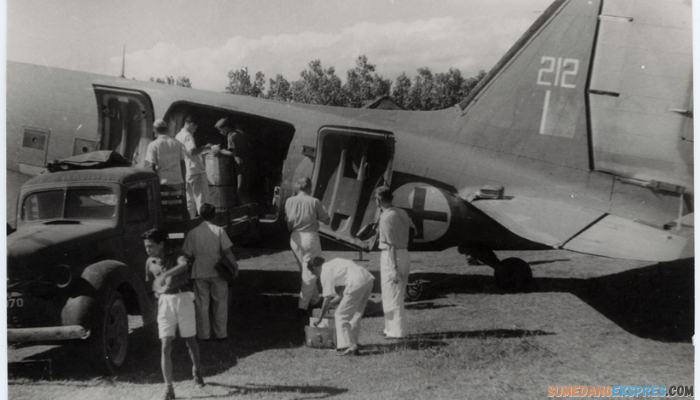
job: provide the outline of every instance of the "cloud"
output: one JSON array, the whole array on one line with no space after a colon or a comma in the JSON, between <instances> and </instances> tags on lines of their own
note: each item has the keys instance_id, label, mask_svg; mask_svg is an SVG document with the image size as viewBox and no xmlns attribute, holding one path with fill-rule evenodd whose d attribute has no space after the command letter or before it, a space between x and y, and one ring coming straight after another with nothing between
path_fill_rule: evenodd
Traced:
<instances>
[{"instance_id":1,"label":"cloud","mask_svg":"<svg viewBox=\"0 0 700 400\"><path fill-rule=\"evenodd\" d=\"M194 87L222 92L228 83L228 71L247 66L252 76L257 71L263 72L267 80L280 73L289 81L297 80L310 61L318 59L324 68L335 67L336 74L344 80L348 69L352 69L358 56L366 55L370 63L377 65L377 73L393 80L403 72L413 78L418 67L428 67L434 72L445 72L451 67L460 69L465 77L473 76L481 69L489 70L527 28L530 22L520 19L500 20L496 28L489 18L460 18L446 17L408 22L395 21L383 24L362 22L335 33L304 32L296 34L269 35L254 39L233 36L221 46L183 49L172 43L159 43L151 49L126 54L126 76L142 80L168 75L189 77ZM116 66L121 64L121 58L113 58L109 61Z\"/></svg>"}]
</instances>

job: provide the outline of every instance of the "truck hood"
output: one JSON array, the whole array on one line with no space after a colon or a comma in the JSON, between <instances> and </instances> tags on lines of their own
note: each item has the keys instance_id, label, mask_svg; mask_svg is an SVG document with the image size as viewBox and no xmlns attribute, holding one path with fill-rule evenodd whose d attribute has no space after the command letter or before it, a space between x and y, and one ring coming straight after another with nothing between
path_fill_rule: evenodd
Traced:
<instances>
[{"instance_id":1,"label":"truck hood","mask_svg":"<svg viewBox=\"0 0 700 400\"><path fill-rule=\"evenodd\" d=\"M103 224L84 223L74 224L45 224L25 226L7 237L8 264L7 277L13 280L35 280L53 266L61 264L68 265L72 268L82 269L93 261L103 259L117 248L111 241L119 239L114 228Z\"/></svg>"}]
</instances>

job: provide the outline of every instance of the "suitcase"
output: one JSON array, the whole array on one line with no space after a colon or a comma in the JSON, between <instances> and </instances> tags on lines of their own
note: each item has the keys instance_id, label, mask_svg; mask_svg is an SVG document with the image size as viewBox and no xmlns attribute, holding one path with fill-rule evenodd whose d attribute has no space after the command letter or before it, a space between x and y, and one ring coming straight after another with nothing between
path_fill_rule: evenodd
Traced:
<instances>
[{"instance_id":1,"label":"suitcase","mask_svg":"<svg viewBox=\"0 0 700 400\"><path fill-rule=\"evenodd\" d=\"M306 326L305 329L306 345L315 348L321 348L336 349L336 332L334 326L328 327L322 327Z\"/></svg>"},{"instance_id":2,"label":"suitcase","mask_svg":"<svg viewBox=\"0 0 700 400\"><path fill-rule=\"evenodd\" d=\"M315 316L311 316L313 317L310 317L310 325L308 326L315 326L320 328L333 327L335 326L334 319L332 318L323 318L317 326L315 324L319 319L319 318Z\"/></svg>"}]
</instances>

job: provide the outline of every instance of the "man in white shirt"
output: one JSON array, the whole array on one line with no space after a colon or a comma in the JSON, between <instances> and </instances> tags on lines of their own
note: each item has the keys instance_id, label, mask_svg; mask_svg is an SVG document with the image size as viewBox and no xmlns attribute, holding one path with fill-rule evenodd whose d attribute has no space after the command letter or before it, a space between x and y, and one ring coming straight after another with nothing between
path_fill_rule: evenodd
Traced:
<instances>
[{"instance_id":1,"label":"man in white shirt","mask_svg":"<svg viewBox=\"0 0 700 400\"><path fill-rule=\"evenodd\" d=\"M295 187L299 191L297 195L289 198L285 204L286 219L288 227L291 232L290 245L296 260L302 276L302 284L298 308L302 310L308 310L309 304L315 304L320 300L316 286L316 277L306 268L307 262L314 257L321 256L320 238L318 234L319 222L330 223L330 218L320 201L311 195L311 180L307 176L297 181Z\"/></svg>"},{"instance_id":2,"label":"man in white shirt","mask_svg":"<svg viewBox=\"0 0 700 400\"><path fill-rule=\"evenodd\" d=\"M204 203L210 203L208 181L204 164L200 156L202 152L211 148L211 146L207 145L200 147L196 147L193 135L199 125L193 116L189 115L185 119L184 125L180 132L176 135L176 139L184 146L185 154L186 179L187 201L187 207L191 218L195 218L198 210Z\"/></svg>"},{"instance_id":3,"label":"man in white shirt","mask_svg":"<svg viewBox=\"0 0 700 400\"><path fill-rule=\"evenodd\" d=\"M405 310L404 299L410 271L410 256L407 249L409 242L410 228L414 226L406 211L393 205L393 195L388 187L383 186L376 189L375 194L376 203L382 210L379 223L379 247L382 251L380 261L382 300L385 322L384 336L388 339L398 339L405 337Z\"/></svg>"},{"instance_id":4,"label":"man in white shirt","mask_svg":"<svg viewBox=\"0 0 700 400\"><path fill-rule=\"evenodd\" d=\"M155 121L153 125L156 137L147 147L145 158L145 167L151 169L159 175L161 185L166 185L179 188L184 185L185 179L185 167L183 147L180 142L169 136L169 129L167 123L160 119Z\"/></svg>"},{"instance_id":5,"label":"man in white shirt","mask_svg":"<svg viewBox=\"0 0 700 400\"><path fill-rule=\"evenodd\" d=\"M341 355L359 355L358 343L360 330L360 321L372 290L374 278L364 267L360 266L349 260L336 258L327 262L321 257L316 257L308 262L308 269L320 280L323 291L322 295L324 299L319 320L315 323L318 325L327 312L331 305L338 304L335 315L336 332L339 344L344 343L349 346ZM339 286L345 286L342 296L337 294L335 289Z\"/></svg>"}]
</instances>

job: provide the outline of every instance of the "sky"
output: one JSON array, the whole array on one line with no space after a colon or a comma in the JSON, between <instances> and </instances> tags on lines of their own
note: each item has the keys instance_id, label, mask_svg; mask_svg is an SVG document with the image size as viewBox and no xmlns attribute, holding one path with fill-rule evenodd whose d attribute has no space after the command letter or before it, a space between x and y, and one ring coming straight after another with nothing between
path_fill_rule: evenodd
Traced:
<instances>
[{"instance_id":1,"label":"sky","mask_svg":"<svg viewBox=\"0 0 700 400\"><path fill-rule=\"evenodd\" d=\"M122 55L125 47L125 77L148 81L150 77L187 76L195 88L222 92L228 84L228 71L246 67L252 76L258 71L264 72L267 81L280 73L289 81L297 80L312 60L319 60L324 68L333 67L343 81L359 56L366 55L378 74L393 80L404 71L411 78L419 67L429 67L433 73L446 72L451 68L458 68L465 77L473 76L483 69L488 71L549 5L553 0L436 0L431 2L414 0L198 0L69 0L57 1L35 0L7 0L7 59L115 76L121 75Z\"/></svg>"}]
</instances>

